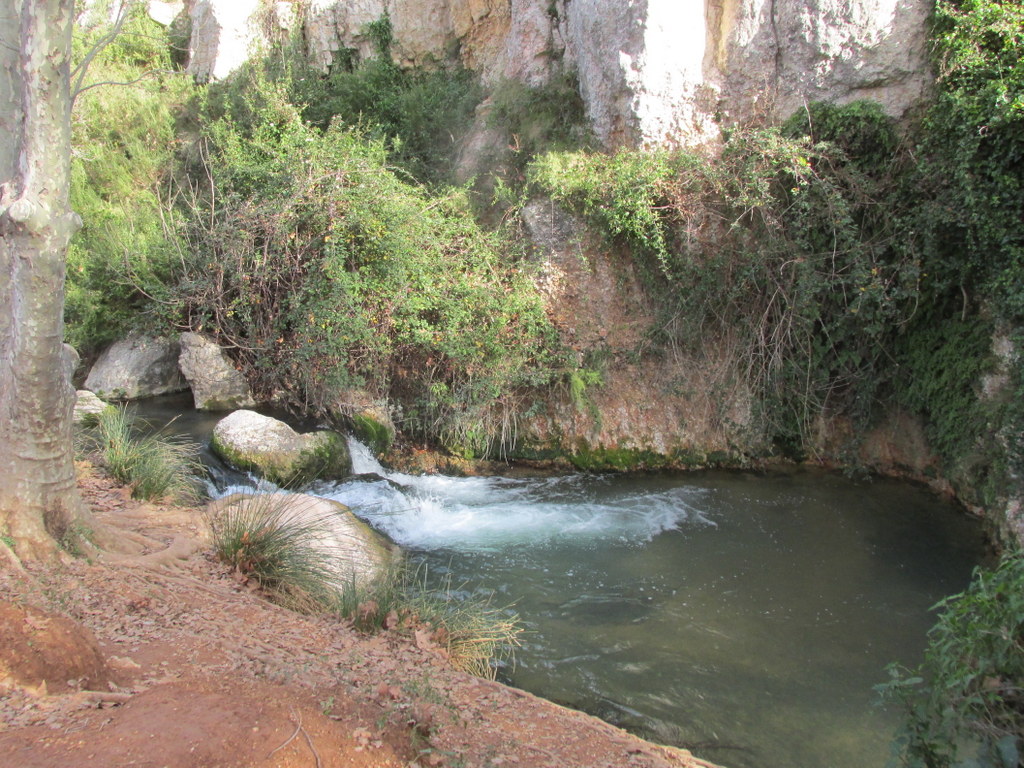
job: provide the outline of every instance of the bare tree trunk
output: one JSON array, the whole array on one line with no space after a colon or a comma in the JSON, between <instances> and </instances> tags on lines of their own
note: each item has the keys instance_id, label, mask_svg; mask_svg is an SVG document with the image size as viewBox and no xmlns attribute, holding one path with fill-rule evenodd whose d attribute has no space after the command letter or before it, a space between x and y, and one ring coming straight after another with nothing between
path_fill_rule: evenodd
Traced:
<instances>
[{"instance_id":1,"label":"bare tree trunk","mask_svg":"<svg viewBox=\"0 0 1024 768\"><path fill-rule=\"evenodd\" d=\"M57 552L55 541L75 532L73 524L84 511L76 489L72 442L73 389L70 382L71 356L63 344L64 269L68 243L81 222L69 207L70 125L70 59L73 0L0 0L0 325L0 534L12 537L21 558L50 557Z\"/></svg>"}]
</instances>

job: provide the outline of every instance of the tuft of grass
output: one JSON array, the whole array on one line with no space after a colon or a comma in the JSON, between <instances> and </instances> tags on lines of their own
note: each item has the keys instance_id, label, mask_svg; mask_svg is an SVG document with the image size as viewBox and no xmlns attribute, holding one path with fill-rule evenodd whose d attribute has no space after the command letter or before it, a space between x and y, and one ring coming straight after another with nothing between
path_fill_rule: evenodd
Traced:
<instances>
[{"instance_id":1,"label":"tuft of grass","mask_svg":"<svg viewBox=\"0 0 1024 768\"><path fill-rule=\"evenodd\" d=\"M439 588L428 588L426 574L396 564L369 585L358 585L353 578L340 583L329 554L316 546L318 540L324 533L328 516L296 515L284 498L277 494L256 494L235 501L210 517L216 556L242 576L255 582L272 600L291 609L309 613L326 613L348 619L359 632L394 630L414 633L441 648L455 668L492 680L499 666L511 657L521 632L517 615L508 609L493 607L487 597L465 596L446 582Z\"/></svg>"},{"instance_id":2,"label":"tuft of grass","mask_svg":"<svg viewBox=\"0 0 1024 768\"><path fill-rule=\"evenodd\" d=\"M107 409L98 415L94 425L82 433L82 447L88 452L97 454L101 463L115 479L131 488L133 498L148 500L169 498L180 503L192 503L198 500L200 493L197 478L202 470L197 448L193 443L177 437L159 433L146 435L124 407Z\"/></svg>"},{"instance_id":3,"label":"tuft of grass","mask_svg":"<svg viewBox=\"0 0 1024 768\"><path fill-rule=\"evenodd\" d=\"M418 595L413 598L414 609L427 624L435 628L432 639L444 649L452 665L458 669L486 679L494 679L499 668L512 660L522 630L518 615L510 609L493 606L489 597L472 596L464 599L456 598L451 590L439 593Z\"/></svg>"},{"instance_id":4,"label":"tuft of grass","mask_svg":"<svg viewBox=\"0 0 1024 768\"><path fill-rule=\"evenodd\" d=\"M336 587L328 556L314 545L325 531L326 518L295 515L286 502L286 497L274 494L257 494L243 497L209 518L216 556L240 575L252 580L276 602L292 609L307 613L324 612L343 601L343 591Z\"/></svg>"},{"instance_id":5,"label":"tuft of grass","mask_svg":"<svg viewBox=\"0 0 1024 768\"><path fill-rule=\"evenodd\" d=\"M377 617L387 629L389 623L397 621L400 626L419 632L426 631L429 641L441 648L455 668L486 679L495 679L498 668L512 659L522 631L518 616L511 608L494 606L489 595L467 594L465 589L453 587L449 578L433 589L429 585L426 571L407 569L398 574L399 580L391 585L386 600L377 604Z\"/></svg>"}]
</instances>

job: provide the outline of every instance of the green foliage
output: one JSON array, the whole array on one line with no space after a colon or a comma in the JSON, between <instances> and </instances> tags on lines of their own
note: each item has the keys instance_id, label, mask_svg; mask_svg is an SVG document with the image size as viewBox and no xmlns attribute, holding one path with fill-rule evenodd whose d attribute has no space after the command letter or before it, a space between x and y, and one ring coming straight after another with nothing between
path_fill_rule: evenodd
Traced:
<instances>
[{"instance_id":1,"label":"green foliage","mask_svg":"<svg viewBox=\"0 0 1024 768\"><path fill-rule=\"evenodd\" d=\"M236 347L258 392L282 391L305 413L325 413L341 387L364 386L403 405L405 432L483 453L490 449L502 407L512 408L520 388L548 380L554 336L526 269L508 259L500 233L486 234L475 224L459 190L432 196L389 171L385 143L335 122L324 132L304 122L281 85L265 81L253 85L260 108L250 111L255 122L242 123L227 115L208 127L202 153L212 192L192 199L187 238L191 255L176 292L184 312L181 322Z\"/></svg>"},{"instance_id":2,"label":"green foliage","mask_svg":"<svg viewBox=\"0 0 1024 768\"><path fill-rule=\"evenodd\" d=\"M919 264L902 237L899 209L893 205L901 190L897 173L905 163L890 121L875 107L857 103L841 107L816 105L803 114L815 125L815 135L804 135L796 118L786 127L789 135L774 129L736 129L729 134L719 157L713 160L699 152L624 150L608 155L581 152L548 154L530 166L531 180L541 191L587 214L612 241L626 245L645 262L654 288L664 296L665 317L659 333L664 341L697 349L709 334L732 340L738 357L747 363L750 383L761 396L770 436L800 445L817 415L828 408L867 415L897 332L911 314L918 289ZM844 148L861 153L854 163Z\"/></svg>"},{"instance_id":3,"label":"green foliage","mask_svg":"<svg viewBox=\"0 0 1024 768\"><path fill-rule=\"evenodd\" d=\"M365 443L378 456L390 450L395 438L394 431L391 426L380 421L365 413L358 413L351 417L352 427L357 437Z\"/></svg>"},{"instance_id":4,"label":"green foliage","mask_svg":"<svg viewBox=\"0 0 1024 768\"><path fill-rule=\"evenodd\" d=\"M585 106L580 95L578 80L573 72L550 78L544 85L531 86L516 80L504 80L494 88L491 98L492 106L488 118L489 125L506 131L510 138L510 145L514 152L517 169L522 171L530 161L543 152L564 151L583 148L593 143L585 113Z\"/></svg>"},{"instance_id":5,"label":"green foliage","mask_svg":"<svg viewBox=\"0 0 1024 768\"><path fill-rule=\"evenodd\" d=\"M193 503L199 499L198 475L202 472L197 446L172 436L157 434L143 435L146 430L140 429L125 408L107 408L98 415L95 425L80 435L86 450L97 454L102 465L117 481L131 488L133 498L149 500L171 499L181 503Z\"/></svg>"},{"instance_id":6,"label":"green foliage","mask_svg":"<svg viewBox=\"0 0 1024 768\"><path fill-rule=\"evenodd\" d=\"M939 321L916 323L913 329L900 340L896 353L900 363L899 375L893 378L896 394L901 404L914 412L926 415L929 442L943 457L965 457L972 451L986 426L989 415L978 391L981 376L989 366L991 340L993 329L990 321L977 317L963 318L955 317Z\"/></svg>"},{"instance_id":7,"label":"green foliage","mask_svg":"<svg viewBox=\"0 0 1024 768\"><path fill-rule=\"evenodd\" d=\"M907 721L896 745L903 765L913 768L1017 768L1024 746L1024 563L1024 556L1008 553L995 571L977 570L967 591L939 602L940 618L930 633L924 664L913 671L890 666L890 682L878 687L884 696L900 704Z\"/></svg>"},{"instance_id":8,"label":"green foliage","mask_svg":"<svg viewBox=\"0 0 1024 768\"><path fill-rule=\"evenodd\" d=\"M1024 174L1024 7L1013 0L964 0L937 3L934 36L934 57L939 70L939 90L935 104L927 114L920 151L926 202L921 208L918 226L933 274L932 289L938 298L964 292L971 300L987 299L1000 318L1019 323L1024 314Z\"/></svg>"},{"instance_id":9,"label":"green foliage","mask_svg":"<svg viewBox=\"0 0 1024 768\"><path fill-rule=\"evenodd\" d=\"M92 59L74 105L71 205L83 218L83 227L72 242L68 256L66 298L67 340L85 354L115 339L140 320L139 313L149 304L146 294L159 291L176 256L164 228L160 190L172 166L176 144L176 116L192 88L187 78L171 71L165 31L147 17L144 4L133 3L120 33ZM74 57L79 66L112 29L107 23L75 28ZM109 19L102 7L90 7L89 18Z\"/></svg>"},{"instance_id":10,"label":"green foliage","mask_svg":"<svg viewBox=\"0 0 1024 768\"><path fill-rule=\"evenodd\" d=\"M225 83L211 86L206 105L207 119L227 116L240 126L259 123L259 111L267 105L263 89L268 80L281 88L285 99L298 108L304 121L324 131L334 122L358 129L362 135L387 147L387 160L421 182L442 183L449 180L458 152L458 143L472 120L481 92L476 76L459 65L440 62L428 67L402 68L391 58L392 31L387 16L367 25L363 32L377 46L377 55L360 62L355 51L345 49L338 53L327 75L307 60L302 40L293 40L274 49L264 59L252 62Z\"/></svg>"},{"instance_id":11,"label":"green foliage","mask_svg":"<svg viewBox=\"0 0 1024 768\"><path fill-rule=\"evenodd\" d=\"M925 346L936 347L933 330L942 324L954 331L941 352L955 372L945 375L922 358L908 360L915 373L927 369L928 380L909 392L932 423L934 435L948 463L956 462L971 440L956 433L963 428L989 442L989 452L1009 454L1011 464L1021 462L1020 442L1011 437L1004 446L991 443L994 434L1017 435L1024 429L1024 415L1014 397L997 411L984 415L968 393L966 377L980 370L976 361L987 357L987 346L973 327L1011 329L1024 323L1024 57L1024 8L1017 2L989 0L942 1L937 4L933 33L933 55L939 75L937 96L918 133L918 166L908 197L914 201L913 215L908 216L907 237L916 241L922 255L922 332ZM1019 354L1009 365L1014 388L1024 381L1024 359ZM996 468L992 461L982 461L978 471ZM931 397L922 397L924 388L933 390ZM973 478L979 486L986 478Z\"/></svg>"}]
</instances>

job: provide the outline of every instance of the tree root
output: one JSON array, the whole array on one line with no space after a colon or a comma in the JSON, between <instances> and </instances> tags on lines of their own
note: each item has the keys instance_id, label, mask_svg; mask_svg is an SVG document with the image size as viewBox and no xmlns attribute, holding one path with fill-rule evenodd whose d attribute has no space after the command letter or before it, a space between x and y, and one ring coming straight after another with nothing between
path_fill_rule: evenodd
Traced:
<instances>
[{"instance_id":1,"label":"tree root","mask_svg":"<svg viewBox=\"0 0 1024 768\"><path fill-rule=\"evenodd\" d=\"M112 564L134 567L153 568L179 566L181 561L186 560L203 547L196 539L178 534L165 549L144 555L127 555L115 552L105 552L101 554L101 559Z\"/></svg>"}]
</instances>

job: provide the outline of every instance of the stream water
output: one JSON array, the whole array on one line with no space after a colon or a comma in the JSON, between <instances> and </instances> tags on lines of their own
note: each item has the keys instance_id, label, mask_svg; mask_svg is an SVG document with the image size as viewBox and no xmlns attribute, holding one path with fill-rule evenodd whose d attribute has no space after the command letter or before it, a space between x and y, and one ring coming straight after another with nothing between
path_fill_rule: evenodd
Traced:
<instances>
[{"instance_id":1,"label":"stream water","mask_svg":"<svg viewBox=\"0 0 1024 768\"><path fill-rule=\"evenodd\" d=\"M928 608L944 596L963 589L985 552L979 525L921 488L886 480L856 481L825 472L584 475L525 479L414 477L386 471L358 443L353 443L356 478L315 488L317 493L343 502L403 546L437 581L449 579L464 590L494 595L496 605L513 604L528 631L514 665L501 672L510 684L597 715L660 742L689 746L696 754L732 768L861 768L886 765L897 715L878 706L873 686L885 680L887 663L917 663L934 619ZM186 416L179 426L203 437L214 422ZM147 406L146 416L165 421L167 414ZM224 476L220 485L246 482L238 476Z\"/></svg>"}]
</instances>

